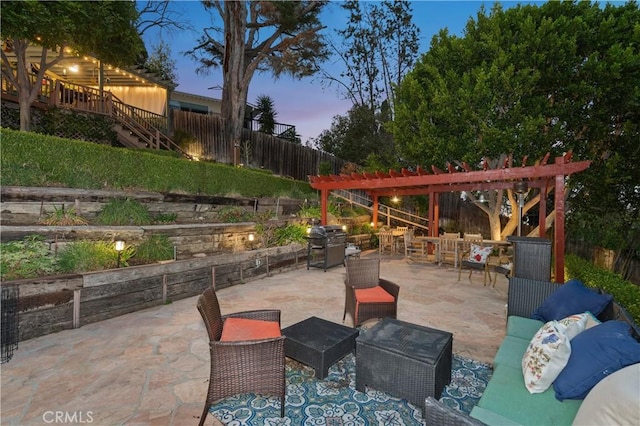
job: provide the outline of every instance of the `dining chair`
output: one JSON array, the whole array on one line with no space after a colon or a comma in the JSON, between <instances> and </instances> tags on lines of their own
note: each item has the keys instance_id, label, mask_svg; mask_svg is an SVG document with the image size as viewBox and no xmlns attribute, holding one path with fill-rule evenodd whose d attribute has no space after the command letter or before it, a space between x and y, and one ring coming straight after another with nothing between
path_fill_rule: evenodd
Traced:
<instances>
[{"instance_id":1,"label":"dining chair","mask_svg":"<svg viewBox=\"0 0 640 426\"><path fill-rule=\"evenodd\" d=\"M488 267L488 258L491 254L493 249L491 246L485 247L483 245L483 239L481 234L464 233L461 246L460 256L458 260L458 269L459 267L458 282L461 278L462 269L469 269L469 279L471 282L471 277L474 270L482 271L484 275L484 285L486 286L487 277L491 280Z\"/></svg>"},{"instance_id":2,"label":"dining chair","mask_svg":"<svg viewBox=\"0 0 640 426\"><path fill-rule=\"evenodd\" d=\"M258 310L239 312L222 316L217 296L212 287L205 290L198 298L197 308L203 319L209 337L210 359L210 375L206 400L199 424L203 425L211 405L224 398L235 395L251 393L263 395L272 395L280 398L281 404L280 416L284 418L285 392L285 360L284 347L285 337L280 334L280 310Z\"/></svg>"},{"instance_id":3,"label":"dining chair","mask_svg":"<svg viewBox=\"0 0 640 426\"><path fill-rule=\"evenodd\" d=\"M409 226L396 226L396 236L393 240L395 244L395 248L398 253L402 253L402 250L404 250L404 234L409 230ZM398 233L400 234L398 237Z\"/></svg>"},{"instance_id":4,"label":"dining chair","mask_svg":"<svg viewBox=\"0 0 640 426\"><path fill-rule=\"evenodd\" d=\"M453 233L445 232L440 236L439 245L439 254L438 258L439 265L447 261L447 258L451 258L453 260L454 266L457 266L458 242L460 238L460 233Z\"/></svg>"},{"instance_id":5,"label":"dining chair","mask_svg":"<svg viewBox=\"0 0 640 426\"><path fill-rule=\"evenodd\" d=\"M397 226L395 230L397 238L394 238L395 250L400 253L401 253L404 247L404 234L409 230L409 226ZM397 233L399 233L402 235L398 236L397 235Z\"/></svg>"},{"instance_id":6,"label":"dining chair","mask_svg":"<svg viewBox=\"0 0 640 426\"><path fill-rule=\"evenodd\" d=\"M424 245L419 243L415 242L414 237L414 230L409 230L404 233L403 243L404 243L405 258L411 260L426 261L426 255Z\"/></svg>"},{"instance_id":7,"label":"dining chair","mask_svg":"<svg viewBox=\"0 0 640 426\"><path fill-rule=\"evenodd\" d=\"M393 253L394 249L394 244L393 231L387 230L381 230L378 235L379 239L379 254L383 254L386 248Z\"/></svg>"},{"instance_id":8,"label":"dining chair","mask_svg":"<svg viewBox=\"0 0 640 426\"><path fill-rule=\"evenodd\" d=\"M358 326L369 319L387 317L396 318L399 286L393 282L379 278L380 268L380 261L376 258L347 258L346 263L345 294L345 305L343 317L343 322L345 321L347 312L352 316L354 328Z\"/></svg>"},{"instance_id":9,"label":"dining chair","mask_svg":"<svg viewBox=\"0 0 640 426\"><path fill-rule=\"evenodd\" d=\"M497 256L490 256L487 265L488 273L494 272L493 283L494 288L497 281L498 274L504 274L508 279L511 275L511 272L513 268L513 259L511 255L507 254L500 254Z\"/></svg>"}]
</instances>

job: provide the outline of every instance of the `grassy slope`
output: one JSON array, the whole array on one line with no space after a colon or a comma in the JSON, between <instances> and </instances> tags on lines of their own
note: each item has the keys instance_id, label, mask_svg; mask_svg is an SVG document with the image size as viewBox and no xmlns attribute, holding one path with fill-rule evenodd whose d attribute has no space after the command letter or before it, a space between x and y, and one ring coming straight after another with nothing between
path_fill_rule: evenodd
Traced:
<instances>
[{"instance_id":1,"label":"grassy slope","mask_svg":"<svg viewBox=\"0 0 640 426\"><path fill-rule=\"evenodd\" d=\"M0 129L0 154L1 186L57 186L88 189L129 189L165 192L199 193L211 195L233 195L247 197L278 196L296 198L311 198L316 192L305 182L281 178L263 172L208 162L195 162L154 151L133 150L27 132Z\"/></svg>"}]
</instances>

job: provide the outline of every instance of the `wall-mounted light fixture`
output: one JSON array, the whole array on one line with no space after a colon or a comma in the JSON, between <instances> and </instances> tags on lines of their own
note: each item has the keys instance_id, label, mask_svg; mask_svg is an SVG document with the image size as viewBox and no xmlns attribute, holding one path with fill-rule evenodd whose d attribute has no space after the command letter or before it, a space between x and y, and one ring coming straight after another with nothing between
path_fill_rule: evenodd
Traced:
<instances>
[{"instance_id":1,"label":"wall-mounted light fixture","mask_svg":"<svg viewBox=\"0 0 640 426\"><path fill-rule=\"evenodd\" d=\"M125 242L122 240L118 240L116 241L115 242L115 249L117 253L117 268L120 268L121 258L121 254L125 247Z\"/></svg>"},{"instance_id":2,"label":"wall-mounted light fixture","mask_svg":"<svg viewBox=\"0 0 640 426\"><path fill-rule=\"evenodd\" d=\"M391 198L391 202L396 204L400 202L400 198L396 195L395 195Z\"/></svg>"}]
</instances>

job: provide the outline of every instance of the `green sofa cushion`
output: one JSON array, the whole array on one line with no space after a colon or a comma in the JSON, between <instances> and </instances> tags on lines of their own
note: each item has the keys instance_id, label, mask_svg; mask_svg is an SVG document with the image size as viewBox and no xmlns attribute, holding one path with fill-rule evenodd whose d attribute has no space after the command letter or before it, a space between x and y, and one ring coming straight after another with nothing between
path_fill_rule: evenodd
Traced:
<instances>
[{"instance_id":1,"label":"green sofa cushion","mask_svg":"<svg viewBox=\"0 0 640 426\"><path fill-rule=\"evenodd\" d=\"M493 426L517 426L521 424L513 421L493 412L478 406L474 406L470 414L470 416L488 425Z\"/></svg>"},{"instance_id":2,"label":"green sofa cushion","mask_svg":"<svg viewBox=\"0 0 640 426\"><path fill-rule=\"evenodd\" d=\"M520 338L530 340L536 333L544 324L543 322L538 320L516 316L509 316L507 324L506 335Z\"/></svg>"},{"instance_id":3,"label":"green sofa cushion","mask_svg":"<svg viewBox=\"0 0 640 426\"><path fill-rule=\"evenodd\" d=\"M515 368L505 365L494 367L493 375L478 404L479 407L497 414L521 425L571 425L582 402L581 400L566 400L562 402L556 399L552 387L543 393L535 394L530 394L525 387L521 368Z\"/></svg>"},{"instance_id":4,"label":"green sofa cushion","mask_svg":"<svg viewBox=\"0 0 640 426\"><path fill-rule=\"evenodd\" d=\"M507 335L503 340L494 358L493 363L494 369L503 365L522 370L522 358L530 343L530 339L524 339Z\"/></svg>"}]
</instances>

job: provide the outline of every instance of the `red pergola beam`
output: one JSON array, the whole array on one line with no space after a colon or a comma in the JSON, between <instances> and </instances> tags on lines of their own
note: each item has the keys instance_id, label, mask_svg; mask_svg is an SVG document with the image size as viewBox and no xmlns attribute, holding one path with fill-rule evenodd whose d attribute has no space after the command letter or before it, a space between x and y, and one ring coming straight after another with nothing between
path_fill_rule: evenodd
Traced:
<instances>
[{"instance_id":1,"label":"red pergola beam","mask_svg":"<svg viewBox=\"0 0 640 426\"><path fill-rule=\"evenodd\" d=\"M365 172L363 176L367 179L347 181L342 180L336 181L332 179L326 180L320 177L311 181L312 188L333 190L338 189L354 189L365 190L389 188L400 189L404 187L424 187L424 194L429 192L428 187L436 185L447 185L477 183L486 183L485 187L492 189L491 184L497 182L513 182L518 180L544 178L553 178L558 175L565 176L582 171L589 167L590 161L566 163L562 162L554 164L501 169L491 169L484 171L479 171L451 173L445 173L433 175L424 175L381 178L373 174ZM451 191L455 189L447 189Z\"/></svg>"},{"instance_id":2,"label":"red pergola beam","mask_svg":"<svg viewBox=\"0 0 640 426\"><path fill-rule=\"evenodd\" d=\"M485 182L483 183L472 183L449 185L432 185L428 188L436 193L469 191L486 190L512 189L515 182ZM378 196L401 195L407 196L412 195L425 195L425 187L408 187L404 189L395 188L391 189L368 190L368 192L377 194ZM547 180L540 179L535 181L527 181L529 188L541 188L547 186Z\"/></svg>"}]
</instances>

